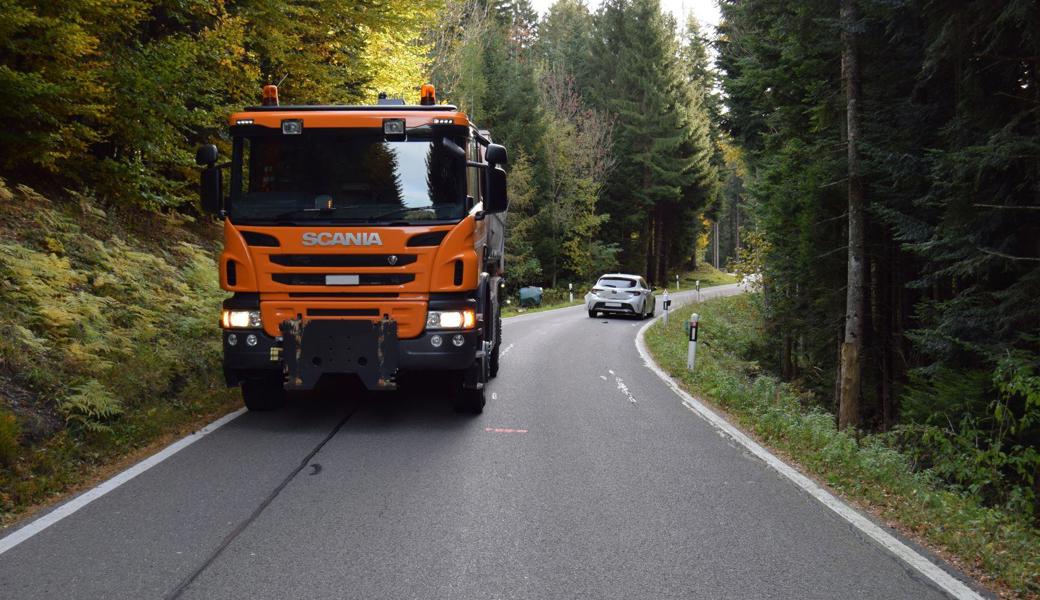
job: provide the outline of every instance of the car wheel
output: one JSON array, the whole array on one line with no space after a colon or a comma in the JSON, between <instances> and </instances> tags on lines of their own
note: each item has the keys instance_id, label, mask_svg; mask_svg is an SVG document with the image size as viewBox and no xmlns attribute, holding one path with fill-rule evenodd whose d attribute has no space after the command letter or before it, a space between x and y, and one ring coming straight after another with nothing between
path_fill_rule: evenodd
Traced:
<instances>
[{"instance_id":1,"label":"car wheel","mask_svg":"<svg viewBox=\"0 0 1040 600\"><path fill-rule=\"evenodd\" d=\"M588 316L591 318L595 318L597 313L593 310L589 310L588 312Z\"/></svg>"},{"instance_id":2,"label":"car wheel","mask_svg":"<svg viewBox=\"0 0 1040 600\"><path fill-rule=\"evenodd\" d=\"M257 412L278 410L284 403L285 394L281 377L277 375L247 379L242 382L241 389L243 400L248 410Z\"/></svg>"}]
</instances>

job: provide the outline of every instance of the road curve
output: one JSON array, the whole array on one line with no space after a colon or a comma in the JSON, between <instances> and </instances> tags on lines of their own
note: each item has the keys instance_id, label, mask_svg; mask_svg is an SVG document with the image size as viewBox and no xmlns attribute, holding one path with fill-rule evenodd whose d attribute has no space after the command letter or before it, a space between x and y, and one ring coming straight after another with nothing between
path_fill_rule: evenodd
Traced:
<instances>
[{"instance_id":1,"label":"road curve","mask_svg":"<svg viewBox=\"0 0 1040 600\"><path fill-rule=\"evenodd\" d=\"M488 407L478 418L454 415L444 391L420 381L395 394L370 394L333 386L273 414L246 414L0 556L0 598L321 598L394 599L709 598L930 599L947 597L918 574L688 410L666 384L644 366L633 342L641 320L588 318L582 306L506 319L500 376L489 385ZM737 293L736 285L706 290L704 296Z\"/></svg>"}]
</instances>

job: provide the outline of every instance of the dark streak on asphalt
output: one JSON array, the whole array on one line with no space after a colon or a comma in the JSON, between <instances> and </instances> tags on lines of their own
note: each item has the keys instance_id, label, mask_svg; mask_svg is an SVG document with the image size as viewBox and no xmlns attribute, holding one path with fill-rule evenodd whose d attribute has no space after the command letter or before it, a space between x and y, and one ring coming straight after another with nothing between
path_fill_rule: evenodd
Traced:
<instances>
[{"instance_id":1,"label":"dark streak on asphalt","mask_svg":"<svg viewBox=\"0 0 1040 600\"><path fill-rule=\"evenodd\" d=\"M224 538L219 546L187 577L165 598L168 600L174 600L180 597L187 588L215 561L234 540L254 522L285 488L309 463L321 450L342 428L357 411L356 407L340 420L324 439L319 442L286 477L260 504L250 515L237 526ZM321 466L317 463L310 465L316 469L309 475L315 475L321 471Z\"/></svg>"}]
</instances>

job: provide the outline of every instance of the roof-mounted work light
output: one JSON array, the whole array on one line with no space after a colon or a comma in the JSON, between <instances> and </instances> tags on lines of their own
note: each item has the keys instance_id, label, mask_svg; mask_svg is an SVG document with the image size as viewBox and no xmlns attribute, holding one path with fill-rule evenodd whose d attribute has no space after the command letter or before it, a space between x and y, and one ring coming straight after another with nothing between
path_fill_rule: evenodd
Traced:
<instances>
[{"instance_id":1,"label":"roof-mounted work light","mask_svg":"<svg viewBox=\"0 0 1040 600\"><path fill-rule=\"evenodd\" d=\"M435 88L432 84L425 84L421 86L420 97L420 105L426 106L435 105L436 103Z\"/></svg>"}]
</instances>

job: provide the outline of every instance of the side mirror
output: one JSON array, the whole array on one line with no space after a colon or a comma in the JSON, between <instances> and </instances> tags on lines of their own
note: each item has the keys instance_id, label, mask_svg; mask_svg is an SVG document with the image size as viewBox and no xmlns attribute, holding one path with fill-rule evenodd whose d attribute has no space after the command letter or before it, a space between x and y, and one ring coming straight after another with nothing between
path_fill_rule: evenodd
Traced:
<instances>
[{"instance_id":1,"label":"side mirror","mask_svg":"<svg viewBox=\"0 0 1040 600\"><path fill-rule=\"evenodd\" d=\"M506 179L506 175L504 170L498 167L491 167L486 169L487 177L487 187L484 202L484 212L488 214L502 213L506 211L508 207L508 203Z\"/></svg>"},{"instance_id":2,"label":"side mirror","mask_svg":"<svg viewBox=\"0 0 1040 600\"><path fill-rule=\"evenodd\" d=\"M214 145L210 144L199 147L196 153L196 163L200 166L212 166L217 162L219 155L218 148Z\"/></svg>"},{"instance_id":3,"label":"side mirror","mask_svg":"<svg viewBox=\"0 0 1040 600\"><path fill-rule=\"evenodd\" d=\"M485 154L485 158L486 162L492 165L502 165L507 164L507 153L504 146L496 144L489 144L486 149Z\"/></svg>"},{"instance_id":4,"label":"side mirror","mask_svg":"<svg viewBox=\"0 0 1040 600\"><path fill-rule=\"evenodd\" d=\"M200 183L200 195L201 207L206 213L216 214L222 209L222 177L221 168L210 166L201 172Z\"/></svg>"}]
</instances>

